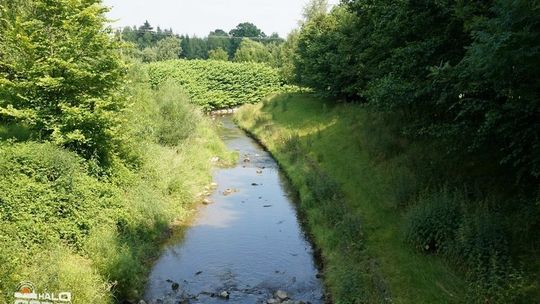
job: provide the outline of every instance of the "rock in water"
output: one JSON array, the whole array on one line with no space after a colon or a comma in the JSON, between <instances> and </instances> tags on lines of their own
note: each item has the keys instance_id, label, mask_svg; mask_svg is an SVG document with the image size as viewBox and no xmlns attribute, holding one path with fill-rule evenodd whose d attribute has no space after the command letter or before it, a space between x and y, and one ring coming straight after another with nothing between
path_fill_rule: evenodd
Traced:
<instances>
[{"instance_id":1,"label":"rock in water","mask_svg":"<svg viewBox=\"0 0 540 304\"><path fill-rule=\"evenodd\" d=\"M281 301L287 300L289 298L287 293L285 291L279 290L275 293L275 297Z\"/></svg>"},{"instance_id":2,"label":"rock in water","mask_svg":"<svg viewBox=\"0 0 540 304\"><path fill-rule=\"evenodd\" d=\"M230 295L231 294L227 291L224 291L219 294L220 297L225 299L229 299Z\"/></svg>"},{"instance_id":3,"label":"rock in water","mask_svg":"<svg viewBox=\"0 0 540 304\"><path fill-rule=\"evenodd\" d=\"M280 303L280 301L276 299L272 298L273 299L269 299L265 302L268 304L276 304Z\"/></svg>"},{"instance_id":4,"label":"rock in water","mask_svg":"<svg viewBox=\"0 0 540 304\"><path fill-rule=\"evenodd\" d=\"M179 289L179 284L175 282L175 283L172 284L171 287L173 291L175 291Z\"/></svg>"}]
</instances>

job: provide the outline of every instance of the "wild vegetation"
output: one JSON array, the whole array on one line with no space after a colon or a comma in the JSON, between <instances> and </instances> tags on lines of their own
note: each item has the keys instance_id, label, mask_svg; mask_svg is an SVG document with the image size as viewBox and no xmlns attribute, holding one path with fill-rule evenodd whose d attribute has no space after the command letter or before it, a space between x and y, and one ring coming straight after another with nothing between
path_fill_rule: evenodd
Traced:
<instances>
[{"instance_id":1,"label":"wild vegetation","mask_svg":"<svg viewBox=\"0 0 540 304\"><path fill-rule=\"evenodd\" d=\"M286 90L298 90L291 86L284 86L280 76L278 70L263 64L253 63L236 63L214 60L176 60L170 61L153 63L148 66L151 84L156 87L167 81L172 81L180 85L186 93L194 102L205 110L209 110L234 107L247 103L256 103L269 94Z\"/></svg>"},{"instance_id":2,"label":"wild vegetation","mask_svg":"<svg viewBox=\"0 0 540 304\"><path fill-rule=\"evenodd\" d=\"M300 26L284 41L275 34L269 37L252 23L242 23L228 33L219 29L202 38L175 35L171 30L154 30L148 22L138 28L127 28L115 34L107 25L101 0L0 0L0 231L0 301L10 301L15 284L26 279L47 290L72 290L76 303L108 303L140 299L148 260L152 258L172 224L182 228L200 189L210 182L211 158L218 156L225 163L231 158L201 112L265 101L242 107L237 122L261 140L284 167L301 197L300 209L325 261L324 279L336 303L534 303L540 296L539 230L540 199L540 1L403 1L345 0L328 12L326 0L314 0L307 6ZM315 94L299 94L296 85L305 86Z\"/></svg>"},{"instance_id":3,"label":"wild vegetation","mask_svg":"<svg viewBox=\"0 0 540 304\"><path fill-rule=\"evenodd\" d=\"M213 126L189 100L176 84L166 84L152 90L144 67L128 66L120 55L120 46L105 27L104 9L98 1L0 1L1 20L0 37L0 203L0 302L11 302L17 283L31 280L39 290L49 292L72 291L75 303L109 303L141 299L149 260L158 253L159 245L173 224L181 229L191 213L192 207L198 200L197 193L210 183L211 157L219 156L225 162L231 158L214 131Z\"/></svg>"},{"instance_id":4,"label":"wild vegetation","mask_svg":"<svg viewBox=\"0 0 540 304\"><path fill-rule=\"evenodd\" d=\"M307 102L305 97L279 97L263 106L247 108L239 117L239 122L267 143L290 171L295 172L303 165L287 160L293 153L312 155L302 162L315 164L338 181L345 193L346 200L326 199L327 204L339 209L353 205L357 210L365 226L358 233L360 243L365 232L366 253L380 263L381 275L387 280L392 300L400 302L446 302L459 301L485 303L528 303L538 298L539 289L537 257L540 239L537 234L540 192L538 174L540 126L539 106L540 72L538 68L540 37L538 33L540 4L536 1L442 2L417 2L345 1L327 13L327 1L315 0L307 7L304 22L288 39L289 51L283 61L289 69L283 73L298 83L313 88L324 100ZM399 276L414 276L416 270L408 268L409 262L420 257L420 253L427 257L415 262L416 267L429 274L432 269L424 261L443 261L463 275L468 287L464 298L459 299L459 283L452 289L438 280L451 273L442 266L429 284L404 280ZM332 257L337 251L321 236L320 244L328 259L329 282L338 302L373 302L370 298L355 297L340 288L350 281L344 274L349 265L341 264ZM381 168L393 168L371 178L393 188L384 190L361 178L367 172L376 172ZM306 212L318 209L309 203L317 190L305 189ZM297 184L308 183L312 174L306 173L298 177ZM420 287L419 298L410 297L406 291ZM390 239L399 245L392 249L379 243ZM343 218L334 226L337 232L342 225L353 225ZM426 295L437 290L444 297L436 300ZM406 257L404 244L419 255ZM350 147L341 146L336 134L342 135ZM376 191L389 191L395 198L389 199ZM379 190L367 191L360 183L368 184ZM359 291L366 282L358 281L353 286ZM316 235L323 224L312 224ZM341 167L339 157L347 159L347 165ZM342 123L348 123L349 133L343 131ZM378 218L388 218L390 223L380 223ZM359 254L355 260L362 265L362 258ZM283 113L292 108L294 115ZM375 196L380 200L371 204Z\"/></svg>"}]
</instances>

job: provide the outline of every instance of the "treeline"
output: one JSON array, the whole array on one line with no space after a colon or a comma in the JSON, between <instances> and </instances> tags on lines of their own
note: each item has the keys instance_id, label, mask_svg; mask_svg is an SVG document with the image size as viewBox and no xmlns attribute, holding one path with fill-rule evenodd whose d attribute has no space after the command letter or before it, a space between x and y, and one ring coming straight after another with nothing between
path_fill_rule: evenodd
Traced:
<instances>
[{"instance_id":1,"label":"treeline","mask_svg":"<svg viewBox=\"0 0 540 304\"><path fill-rule=\"evenodd\" d=\"M372 105L379 110L403 113L407 118L407 131L412 135L447 139L457 144L451 144L449 152L489 153L499 165L510 168L515 178L527 179L540 177L540 51L538 47L540 40L540 1L490 1L486 2L418 1L390 2L358 0L345 2L328 14L316 14L304 24L298 37L295 61L296 80L338 100L356 101Z\"/></svg>"},{"instance_id":2,"label":"treeline","mask_svg":"<svg viewBox=\"0 0 540 304\"><path fill-rule=\"evenodd\" d=\"M414 146L418 154L408 162L420 180L414 191L403 200L402 205L408 213L407 240L422 252L443 255L467 274L486 303L506 303L518 301L526 288L538 291L536 277L540 268L535 262L540 242L537 232L540 225L540 33L540 2L523 0L509 1L400 1L354 0L344 1L327 13L325 1L312 1L304 23L287 41L293 51L285 60L292 69L289 75L292 81L316 89L318 93L337 102L352 102L361 104L381 122L381 129L392 129L395 140L380 146L375 159L393 158ZM524 263L528 265L525 269L517 266Z\"/></svg>"},{"instance_id":3,"label":"treeline","mask_svg":"<svg viewBox=\"0 0 540 304\"><path fill-rule=\"evenodd\" d=\"M276 32L268 36L254 24L246 22L227 32L221 29L217 29L209 33L207 37L200 37L174 34L171 30L163 30L158 26L156 30L147 21L140 27L128 27L116 32L116 36L127 42L136 45L132 55L146 62L158 61L181 58L190 60L197 59L207 59L229 61L266 63L276 67L280 65L280 56L281 46L284 41Z\"/></svg>"}]
</instances>

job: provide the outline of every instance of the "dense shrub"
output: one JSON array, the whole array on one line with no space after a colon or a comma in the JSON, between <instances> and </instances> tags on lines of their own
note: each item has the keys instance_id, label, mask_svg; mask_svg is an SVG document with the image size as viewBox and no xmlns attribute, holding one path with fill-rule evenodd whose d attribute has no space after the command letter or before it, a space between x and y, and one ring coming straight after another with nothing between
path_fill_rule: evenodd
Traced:
<instances>
[{"instance_id":1,"label":"dense shrub","mask_svg":"<svg viewBox=\"0 0 540 304\"><path fill-rule=\"evenodd\" d=\"M263 64L251 63L235 63L212 60L207 61L197 60L177 60L150 64L148 68L151 84L156 88L168 80L172 80L181 86L187 95L197 104L208 110L234 107L242 104L258 102L271 93L282 90L282 83L277 70Z\"/></svg>"},{"instance_id":2,"label":"dense shrub","mask_svg":"<svg viewBox=\"0 0 540 304\"><path fill-rule=\"evenodd\" d=\"M460 225L461 216L460 203L460 198L453 193L445 189L437 192L422 195L417 205L410 210L406 221L407 225L405 229L407 240L416 248L422 251L433 252L448 252L453 244L457 230Z\"/></svg>"},{"instance_id":3,"label":"dense shrub","mask_svg":"<svg viewBox=\"0 0 540 304\"><path fill-rule=\"evenodd\" d=\"M120 46L110 35L110 31L106 27L105 9L98 0L82 1L52 0L41 0L10 4L17 6L17 13L10 12L0 4L1 25L0 30L0 120L22 122L32 129L41 139L48 140L77 152L87 159L93 158L105 164L116 148L115 133L120 122L118 113L124 108L124 99L120 93L124 80L125 68L119 52Z\"/></svg>"},{"instance_id":4,"label":"dense shrub","mask_svg":"<svg viewBox=\"0 0 540 304\"><path fill-rule=\"evenodd\" d=\"M227 160L224 146L217 137L210 123L185 96L177 85L168 85L157 91L152 90L143 73L132 85L130 91L132 106L122 117L122 146L132 157L113 158L106 174L98 174L103 168L73 152L49 142L34 142L23 139L13 140L0 140L0 251L0 302L11 302L14 288L20 281L31 280L39 289L70 290L76 296L74 303L90 303L103 304L126 300L140 300L148 264L143 263L159 250L158 244L171 223L189 216L188 210L197 199L195 194L211 181L210 171L212 165L209 159L214 156ZM141 70L134 66L133 73Z\"/></svg>"},{"instance_id":5,"label":"dense shrub","mask_svg":"<svg viewBox=\"0 0 540 304\"><path fill-rule=\"evenodd\" d=\"M395 1L391 2L354 0L344 2L329 13L314 16L302 25L297 39L294 58L297 80L336 100L344 99L369 103L375 108L405 116L400 127L412 137L425 137L435 140L448 140L447 151L463 153L468 157L480 153L502 167L511 167L513 176L539 179L540 175L539 111L540 107L540 51L537 46L540 42L540 7L538 1L495 1L481 2L439 1Z\"/></svg>"},{"instance_id":6,"label":"dense shrub","mask_svg":"<svg viewBox=\"0 0 540 304\"><path fill-rule=\"evenodd\" d=\"M119 207L119 192L114 188L101 183L96 179L89 176L81 158L74 154L60 149L51 144L27 143L0 145L0 176L3 181L0 185L0 214L3 225L12 225L19 228L17 235L11 235L23 247L47 244L62 241L74 248L80 249L90 230L102 222L104 214L114 214Z\"/></svg>"},{"instance_id":7,"label":"dense shrub","mask_svg":"<svg viewBox=\"0 0 540 304\"><path fill-rule=\"evenodd\" d=\"M418 201L418 205L411 208L408 213L405 230L407 241L421 251L441 254L449 259L468 279L470 287L467 292L471 302L478 303L514 303L524 296L523 288L524 280L521 271L513 267L508 238L508 231L505 227L503 217L485 207L479 208L464 196L462 191L457 190L451 191L444 189L423 194Z\"/></svg>"},{"instance_id":8,"label":"dense shrub","mask_svg":"<svg viewBox=\"0 0 540 304\"><path fill-rule=\"evenodd\" d=\"M176 146L178 143L192 135L195 131L197 124L202 118L200 112L191 105L188 97L183 94L179 95L177 85L170 83L165 83L156 94L157 105L159 109L159 113L161 118L157 126L157 137L160 144L171 146Z\"/></svg>"}]
</instances>

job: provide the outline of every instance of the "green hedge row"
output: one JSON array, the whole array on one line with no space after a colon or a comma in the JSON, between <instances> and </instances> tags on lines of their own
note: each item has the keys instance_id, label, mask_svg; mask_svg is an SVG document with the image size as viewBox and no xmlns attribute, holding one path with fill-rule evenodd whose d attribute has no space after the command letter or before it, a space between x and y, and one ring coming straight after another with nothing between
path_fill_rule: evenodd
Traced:
<instances>
[{"instance_id":1,"label":"green hedge row","mask_svg":"<svg viewBox=\"0 0 540 304\"><path fill-rule=\"evenodd\" d=\"M229 108L248 103L255 103L272 93L287 90L280 78L278 70L263 64L253 63L237 63L208 60L175 60L149 64L148 69L151 83L155 88L167 81L173 81L181 85L185 92L193 101L207 111L216 109Z\"/></svg>"}]
</instances>

